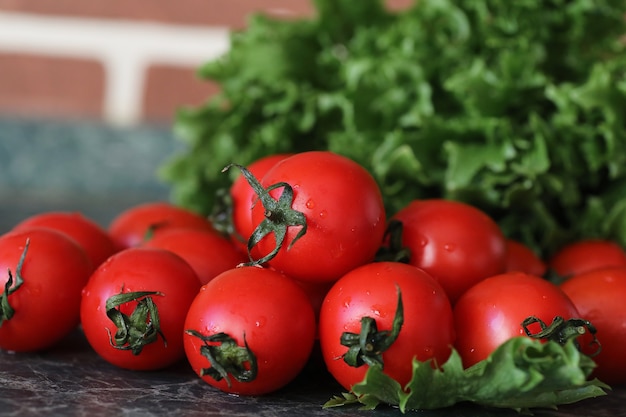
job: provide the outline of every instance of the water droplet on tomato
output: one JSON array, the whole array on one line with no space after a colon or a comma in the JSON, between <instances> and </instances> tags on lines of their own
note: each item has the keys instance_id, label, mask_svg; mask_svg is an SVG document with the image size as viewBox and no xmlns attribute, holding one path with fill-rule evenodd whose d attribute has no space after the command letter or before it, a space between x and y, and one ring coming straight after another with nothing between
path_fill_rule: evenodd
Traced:
<instances>
[{"instance_id":1,"label":"water droplet on tomato","mask_svg":"<svg viewBox=\"0 0 626 417\"><path fill-rule=\"evenodd\" d=\"M326 210L322 210L319 214L319 217L323 219L327 217L328 216L328 212Z\"/></svg>"},{"instance_id":2,"label":"water droplet on tomato","mask_svg":"<svg viewBox=\"0 0 626 417\"><path fill-rule=\"evenodd\" d=\"M448 243L444 245L444 250L446 250L448 252L452 252L456 249L456 245Z\"/></svg>"},{"instance_id":3,"label":"water droplet on tomato","mask_svg":"<svg viewBox=\"0 0 626 417\"><path fill-rule=\"evenodd\" d=\"M308 209L313 209L315 207L315 203L314 200L310 199L305 203L305 204Z\"/></svg>"}]
</instances>

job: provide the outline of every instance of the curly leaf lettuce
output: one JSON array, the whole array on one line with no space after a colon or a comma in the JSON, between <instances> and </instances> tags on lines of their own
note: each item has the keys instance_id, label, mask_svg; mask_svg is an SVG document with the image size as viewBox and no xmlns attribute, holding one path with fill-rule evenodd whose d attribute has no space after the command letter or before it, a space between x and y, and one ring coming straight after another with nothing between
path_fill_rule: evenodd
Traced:
<instances>
[{"instance_id":1,"label":"curly leaf lettuce","mask_svg":"<svg viewBox=\"0 0 626 417\"><path fill-rule=\"evenodd\" d=\"M333 397L324 406L328 408L351 404L359 404L365 409L373 409L382 404L398 406L401 411L447 408L460 403L474 403L482 406L526 411L537 408L554 408L562 404L569 404L586 399L604 395L609 387L596 379L587 380L595 364L590 358L580 353L571 341L563 345L553 342L544 343L525 337L516 337L502 344L486 359L467 369L463 368L460 356L454 350L446 363L440 368L434 368L430 362L413 361L413 377L405 388L384 373L381 367L370 367L363 381L353 386L352 392Z\"/></svg>"},{"instance_id":2,"label":"curly leaf lettuce","mask_svg":"<svg viewBox=\"0 0 626 417\"><path fill-rule=\"evenodd\" d=\"M219 85L221 93L197 108L182 108L176 116L175 133L188 144L188 151L171 159L160 171L172 187L174 201L200 212L211 213L218 189L228 187L233 178L220 172L228 163L246 164L271 153L326 149L348 156L366 167L378 180L390 215L414 198L438 197L461 200L479 206L497 220L507 236L524 241L546 256L565 242L582 237L605 237L626 244L626 46L622 36L626 33L626 6L622 0L548 0L537 2L486 0L417 0L413 6L396 13L384 9L382 1L316 0L317 14L307 19L281 20L254 14L245 30L233 32L230 52L198 69L200 76Z\"/></svg>"}]
</instances>

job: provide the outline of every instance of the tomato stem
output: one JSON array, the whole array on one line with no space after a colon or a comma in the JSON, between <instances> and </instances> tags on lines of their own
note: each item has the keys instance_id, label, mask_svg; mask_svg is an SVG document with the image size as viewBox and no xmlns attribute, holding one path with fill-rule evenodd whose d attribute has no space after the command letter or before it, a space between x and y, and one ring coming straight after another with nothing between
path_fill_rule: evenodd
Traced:
<instances>
[{"instance_id":1,"label":"tomato stem","mask_svg":"<svg viewBox=\"0 0 626 417\"><path fill-rule=\"evenodd\" d=\"M10 304L8 298L11 294L15 293L23 284L24 282L22 274L22 270L26 255L28 251L30 240L27 239L23 250L15 270L15 281L10 268L7 269L8 277L3 292L0 296L0 328L6 320L10 320L14 316L15 312L14 308Z\"/></svg>"},{"instance_id":2,"label":"tomato stem","mask_svg":"<svg viewBox=\"0 0 626 417\"><path fill-rule=\"evenodd\" d=\"M287 182L281 182L271 185L266 188L259 182L249 170L242 166L237 164L230 164L223 169L224 172L234 166L241 170L243 175L256 194L264 209L264 219L256 228L251 235L247 243L247 249L250 262L243 265L250 266L260 265L269 261L275 257L283 246L289 227L294 226L302 227L286 248L289 249L307 232L307 224L305 214L296 210L291 207L293 202L294 196L293 188ZM253 248L266 236L272 233L274 234L276 243L271 252L255 260L251 253ZM271 190L282 188L282 192L277 200L270 195Z\"/></svg>"},{"instance_id":3,"label":"tomato stem","mask_svg":"<svg viewBox=\"0 0 626 417\"><path fill-rule=\"evenodd\" d=\"M378 251L375 258L375 261L380 262L386 261L406 263L410 263L411 253L410 248L403 245L402 237L403 231L403 222L394 219L389 221L385 232L384 239L388 244L382 246Z\"/></svg>"},{"instance_id":4,"label":"tomato stem","mask_svg":"<svg viewBox=\"0 0 626 417\"><path fill-rule=\"evenodd\" d=\"M145 345L155 342L159 335L162 337L164 345L167 345L165 337L161 330L158 309L151 296L156 295L162 296L162 293L154 291L139 291L133 292L122 293L109 297L106 302L106 313L110 320L116 325L117 330L113 338L110 329L106 328L111 346L117 349L124 350L130 350L133 355L139 355ZM121 312L119 308L122 305L134 301L138 302L130 316Z\"/></svg>"},{"instance_id":5,"label":"tomato stem","mask_svg":"<svg viewBox=\"0 0 626 417\"><path fill-rule=\"evenodd\" d=\"M186 331L186 333L199 338L203 341L203 345L200 349L200 354L207 358L211 365L209 368L202 368L200 371L200 376L208 376L217 381L224 379L230 388L232 384L229 376L240 382L251 382L256 378L258 371L258 366L256 356L249 347L246 340L245 333L243 335L244 347L239 346L235 340L226 333L222 332L206 336L195 330L191 329Z\"/></svg>"},{"instance_id":6,"label":"tomato stem","mask_svg":"<svg viewBox=\"0 0 626 417\"><path fill-rule=\"evenodd\" d=\"M361 318L361 329L359 333L344 332L340 338L341 345L348 347L348 351L342 356L343 360L350 366L355 367L359 367L365 364L369 366L384 366L382 355L395 341L399 334L404 322L403 303L400 289L397 287L397 305L391 330L378 331L375 319L367 316Z\"/></svg>"},{"instance_id":7,"label":"tomato stem","mask_svg":"<svg viewBox=\"0 0 626 417\"><path fill-rule=\"evenodd\" d=\"M593 335L593 339L589 345L591 346L596 345L596 350L588 356L594 356L601 352L601 345L595 335L597 330L589 321L581 319L574 318L566 320L557 315L549 325L540 319L534 316L529 316L521 324L527 336L534 338L555 341L562 345L573 339L576 347L580 349L579 343L577 339L580 336L588 332ZM529 330L528 326L537 322L541 328L540 332L533 333Z\"/></svg>"}]
</instances>

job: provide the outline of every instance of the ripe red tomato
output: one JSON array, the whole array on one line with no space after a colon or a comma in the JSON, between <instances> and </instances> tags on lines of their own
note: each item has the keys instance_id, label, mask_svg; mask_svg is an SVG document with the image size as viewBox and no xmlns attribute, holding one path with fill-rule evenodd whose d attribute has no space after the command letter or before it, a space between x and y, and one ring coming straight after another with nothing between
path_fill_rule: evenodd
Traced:
<instances>
[{"instance_id":1,"label":"ripe red tomato","mask_svg":"<svg viewBox=\"0 0 626 417\"><path fill-rule=\"evenodd\" d=\"M232 200L232 216L234 231L232 239L243 252L247 254L247 240L257 226L252 223L251 215L252 207L257 199L254 189L250 186L243 175L239 175L230 188L230 193ZM269 169L273 167L278 162L292 154L274 154L259 159L248 165L247 168L256 178L261 179Z\"/></svg>"},{"instance_id":2,"label":"ripe red tomato","mask_svg":"<svg viewBox=\"0 0 626 417\"><path fill-rule=\"evenodd\" d=\"M343 387L348 390L364 378L368 365L354 367L347 364L342 358L349 348L341 344L341 336L346 332L358 335L362 327L362 317L374 318L378 331L388 331L392 329L398 301L398 289L401 294L404 313L404 322L396 340L382 354L384 372L404 386L411 379L413 358L423 361L432 359L440 366L448 359L454 340L454 324L451 304L441 285L432 277L421 269L406 264L394 262L380 262L365 265L355 269L338 280L329 291L322 305L319 324L319 335L321 351L328 370Z\"/></svg>"},{"instance_id":3,"label":"ripe red tomato","mask_svg":"<svg viewBox=\"0 0 626 417\"><path fill-rule=\"evenodd\" d=\"M455 346L463 361L464 366L468 367L484 359L501 344L512 337L526 335L521 323L530 316L535 316L549 325L557 315L566 320L580 317L573 303L558 286L540 277L520 272L508 272L482 280L463 294L454 307L454 314L457 337ZM529 326L529 330L535 334L540 328L536 322L535 325Z\"/></svg>"},{"instance_id":4,"label":"ripe red tomato","mask_svg":"<svg viewBox=\"0 0 626 417\"><path fill-rule=\"evenodd\" d=\"M223 391L245 395L259 395L276 391L294 379L304 367L312 351L315 335L315 320L313 310L303 290L289 278L273 270L257 267L241 267L224 272L203 287L189 309L185 325L186 332L184 338L186 355L194 371L207 383ZM217 367L210 363L207 354L216 358L222 356L225 373L220 374Z\"/></svg>"},{"instance_id":5,"label":"ripe red tomato","mask_svg":"<svg viewBox=\"0 0 626 417\"><path fill-rule=\"evenodd\" d=\"M131 207L119 214L113 219L108 228L108 232L120 250L126 248L139 246L151 234L153 235L168 228L177 227L193 228L203 230L214 230L210 221L206 218L194 212L178 206L163 202L150 202Z\"/></svg>"},{"instance_id":6,"label":"ripe red tomato","mask_svg":"<svg viewBox=\"0 0 626 417\"><path fill-rule=\"evenodd\" d=\"M543 260L530 248L524 244L515 240L507 239L506 242L506 264L505 271L509 272L515 271L524 272L532 275L543 276L547 270L547 266Z\"/></svg>"},{"instance_id":7,"label":"ripe red tomato","mask_svg":"<svg viewBox=\"0 0 626 417\"><path fill-rule=\"evenodd\" d=\"M593 270L576 275L563 282L560 287L572 300L583 319L590 321L597 331L597 338L601 345L601 350L593 359L598 367L594 370L594 375L604 382L610 384L626 384L626 355L624 355L624 346L626 346L626 309L624 305L626 298L626 267L608 267ZM581 342L582 351L590 354L595 352L595 346L589 346L588 351L585 343Z\"/></svg>"},{"instance_id":8,"label":"ripe red tomato","mask_svg":"<svg viewBox=\"0 0 626 417\"><path fill-rule=\"evenodd\" d=\"M611 241L596 239L590 239L570 243L562 248L549 259L549 266L554 273L561 277L566 277L590 271L594 269L612 266L626 266L626 253L620 245Z\"/></svg>"},{"instance_id":9,"label":"ripe red tomato","mask_svg":"<svg viewBox=\"0 0 626 417\"><path fill-rule=\"evenodd\" d=\"M202 284L206 284L217 275L249 260L241 253L229 239L212 231L181 228L170 228L160 232L144 243L142 247L162 248L175 253L189 263L196 273Z\"/></svg>"},{"instance_id":10,"label":"ripe red tomato","mask_svg":"<svg viewBox=\"0 0 626 417\"><path fill-rule=\"evenodd\" d=\"M83 291L80 312L81 323L87 340L98 355L110 363L122 368L138 370L153 370L166 367L184 358L184 351L182 338L184 320L189 306L201 287L201 283L193 270L182 258L167 250L152 248L130 248L114 254L94 272ZM128 327L118 324L118 320L124 320L123 314L136 324Z\"/></svg>"},{"instance_id":11,"label":"ripe red tomato","mask_svg":"<svg viewBox=\"0 0 626 417\"><path fill-rule=\"evenodd\" d=\"M48 349L76 328L79 322L79 312L81 292L93 269L91 262L84 251L76 242L60 232L44 228L31 228L21 231L14 231L0 236L0 283L3 289L2 296L10 307L0 306L0 349L21 352ZM24 257L20 267L20 258ZM9 284L9 270L11 278Z\"/></svg>"},{"instance_id":12,"label":"ripe red tomato","mask_svg":"<svg viewBox=\"0 0 626 417\"><path fill-rule=\"evenodd\" d=\"M482 211L465 203L438 199L413 201L393 216L393 220L400 220L403 225L402 243L411 251L410 264L423 269L437 279L446 291L453 304L470 287L485 278L504 272L506 265L506 241L498 225Z\"/></svg>"},{"instance_id":13,"label":"ripe red tomato","mask_svg":"<svg viewBox=\"0 0 626 417\"><path fill-rule=\"evenodd\" d=\"M290 247L290 245L302 230L302 226L289 226L286 231L285 243L274 258L269 261L269 265L295 279L314 282L332 282L357 266L372 261L382 242L386 226L385 210L379 188L372 176L361 166L348 158L326 151L312 151L296 154L280 161L267 172L261 182L264 188L283 182L289 184L293 190L293 201L289 206L303 215L307 226L306 233ZM275 234L269 234L258 243L253 254L257 259L270 253L276 246ZM252 212L252 220L255 225L276 214L274 210L266 210L262 204L257 203ZM277 201L286 188L280 187L269 193Z\"/></svg>"},{"instance_id":14,"label":"ripe red tomato","mask_svg":"<svg viewBox=\"0 0 626 417\"><path fill-rule=\"evenodd\" d=\"M47 227L64 233L75 240L85 251L90 258L94 267L94 269L110 256L115 253L117 249L115 244L112 239L104 228L94 221L80 213L76 212L45 212L28 217L13 227L13 230L21 230L32 227Z\"/></svg>"}]
</instances>

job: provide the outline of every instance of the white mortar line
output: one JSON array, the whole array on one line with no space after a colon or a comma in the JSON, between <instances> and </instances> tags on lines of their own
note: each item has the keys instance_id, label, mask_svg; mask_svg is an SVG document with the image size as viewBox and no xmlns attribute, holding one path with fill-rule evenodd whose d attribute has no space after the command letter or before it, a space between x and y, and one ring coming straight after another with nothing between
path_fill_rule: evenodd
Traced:
<instances>
[{"instance_id":1,"label":"white mortar line","mask_svg":"<svg viewBox=\"0 0 626 417\"><path fill-rule=\"evenodd\" d=\"M31 53L44 55L96 59L103 63L107 77L104 108L104 118L115 124L125 125L137 122L141 116L141 105L145 72L149 63L161 63L185 66L196 66L225 54L229 47L229 28L189 26L97 19L54 17L15 13L0 12L0 52Z\"/></svg>"}]
</instances>

